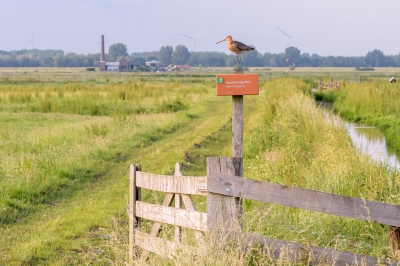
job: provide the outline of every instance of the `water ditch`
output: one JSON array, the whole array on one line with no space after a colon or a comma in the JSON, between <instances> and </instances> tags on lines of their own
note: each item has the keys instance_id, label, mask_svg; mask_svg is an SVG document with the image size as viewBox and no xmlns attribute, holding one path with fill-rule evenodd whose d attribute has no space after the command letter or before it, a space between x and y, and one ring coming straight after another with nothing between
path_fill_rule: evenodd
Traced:
<instances>
[{"instance_id":1,"label":"water ditch","mask_svg":"<svg viewBox=\"0 0 400 266\"><path fill-rule=\"evenodd\" d=\"M335 123L338 123L338 125L343 125L347 132L353 144L357 149L361 153L370 156L371 159L377 163L385 166L390 169L395 171L400 172L400 158L395 153L390 151L387 146L385 137L376 127L368 126L363 125L363 124L347 122L337 116L332 114L333 107L333 103L317 102L317 106L321 106L327 111L326 115L328 119L334 119Z\"/></svg>"}]
</instances>

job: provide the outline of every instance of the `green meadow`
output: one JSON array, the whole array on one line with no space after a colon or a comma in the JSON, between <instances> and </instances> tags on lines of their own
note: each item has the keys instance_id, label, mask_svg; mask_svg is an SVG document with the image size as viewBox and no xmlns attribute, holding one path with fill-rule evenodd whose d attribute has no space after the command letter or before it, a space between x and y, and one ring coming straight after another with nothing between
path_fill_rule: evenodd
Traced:
<instances>
[{"instance_id":1,"label":"green meadow","mask_svg":"<svg viewBox=\"0 0 400 266\"><path fill-rule=\"evenodd\" d=\"M1 69L0 75L0 265L126 265L128 261L128 219L126 209L129 187L129 164L141 164L143 171L162 174L173 174L175 162L183 162L185 175L206 175L206 158L210 156L231 156L231 97L217 97L215 91L215 73L229 73L231 69L220 69L183 73L88 73L81 69L40 69L36 72L21 69ZM299 69L289 72L285 69L249 69L260 76L260 96L244 96L244 177L394 204L400 204L400 175L372 162L368 157L359 154L352 144L344 128L338 127L323 114L327 111L315 105L315 100L334 101L334 112L349 120L378 126L386 135L393 150L400 150L397 135L400 123L398 113L400 85L388 84L388 78L399 69L383 69L372 73L358 72L353 69ZM330 248L387 259L399 259L399 255L392 252L389 245L388 228L384 225L245 200L244 231L254 232L275 238L310 245ZM150 256L148 265L233 265L292 265L288 256L277 260L256 252L241 257L238 250L211 249L209 256L193 258L183 256L172 259ZM319 77L325 80L332 78L341 82L341 90L313 93ZM161 202L163 198L161 193L144 192L143 198L150 202ZM205 212L205 198L195 198L199 209ZM143 222L145 231L151 226L151 222Z\"/></svg>"}]
</instances>

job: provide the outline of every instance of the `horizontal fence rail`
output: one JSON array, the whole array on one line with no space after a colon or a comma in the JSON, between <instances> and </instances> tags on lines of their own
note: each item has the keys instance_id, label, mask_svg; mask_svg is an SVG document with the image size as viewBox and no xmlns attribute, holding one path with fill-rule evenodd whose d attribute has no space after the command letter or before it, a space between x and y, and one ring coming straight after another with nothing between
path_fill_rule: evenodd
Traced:
<instances>
[{"instance_id":1,"label":"horizontal fence rail","mask_svg":"<svg viewBox=\"0 0 400 266\"><path fill-rule=\"evenodd\" d=\"M174 193L192 195L205 195L206 191L206 187L202 186L202 184L207 182L207 177L182 176L170 175L160 175L142 172L137 172L136 181L136 186L147 189L164 192L170 193Z\"/></svg>"},{"instance_id":2,"label":"horizontal fence rail","mask_svg":"<svg viewBox=\"0 0 400 266\"><path fill-rule=\"evenodd\" d=\"M172 207L158 205L137 201L136 204L136 216L150 220L188 228L200 231L207 231L207 214L205 213L192 210L188 210Z\"/></svg>"},{"instance_id":3,"label":"horizontal fence rail","mask_svg":"<svg viewBox=\"0 0 400 266\"><path fill-rule=\"evenodd\" d=\"M185 250L186 255L191 249L193 254L195 252L195 248L190 246L180 244L179 242L171 241L157 237L142 232L136 229L134 232L135 240L135 244L143 249L154 253L164 257L173 258L177 254L179 250Z\"/></svg>"},{"instance_id":4,"label":"horizontal fence rail","mask_svg":"<svg viewBox=\"0 0 400 266\"><path fill-rule=\"evenodd\" d=\"M383 203L328 193L306 189L259 181L236 176L213 173L208 177L208 190L213 193L227 196L244 198L308 210L330 214L372 222L377 222L383 224L394 226L400 226L400 206Z\"/></svg>"},{"instance_id":5,"label":"horizontal fence rail","mask_svg":"<svg viewBox=\"0 0 400 266\"><path fill-rule=\"evenodd\" d=\"M275 258L279 258L284 251L289 249L288 255L292 261L301 262L308 261L312 262L311 265L316 265L320 264L325 265L346 266L351 265L375 265L398 266L398 262L392 262L380 260L374 257L335 250L333 249L310 246L308 246L293 242L289 242L252 234L246 234L245 237L247 246L253 246L255 245L263 247L264 252L271 253Z\"/></svg>"}]
</instances>

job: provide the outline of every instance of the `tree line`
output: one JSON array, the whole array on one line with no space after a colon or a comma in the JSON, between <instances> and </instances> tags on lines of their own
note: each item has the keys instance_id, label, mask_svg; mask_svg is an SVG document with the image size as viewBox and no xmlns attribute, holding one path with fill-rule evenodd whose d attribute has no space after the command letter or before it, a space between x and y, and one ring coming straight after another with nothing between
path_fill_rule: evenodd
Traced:
<instances>
[{"instance_id":1,"label":"tree line","mask_svg":"<svg viewBox=\"0 0 400 266\"><path fill-rule=\"evenodd\" d=\"M262 54L255 50L242 56L242 61L240 65L250 67L362 67L400 67L400 55L386 55L381 51L377 49L370 51L364 56L321 56L317 54L302 53L297 47L287 47L283 53L266 53ZM190 52L184 45L179 45L174 48L171 46L162 46L159 51L149 52L136 52L129 54L125 45L120 43L110 45L108 53L105 56L106 61L116 61L122 58L126 58L132 64L136 66L145 66L145 61L156 60L162 62L164 66L173 65L181 65L185 64L193 66L212 67L232 67L236 65L236 55L219 52ZM28 50L27 49L15 51L0 51L0 67L99 67L100 53L87 54L65 53L61 50L40 50L36 49Z\"/></svg>"}]
</instances>

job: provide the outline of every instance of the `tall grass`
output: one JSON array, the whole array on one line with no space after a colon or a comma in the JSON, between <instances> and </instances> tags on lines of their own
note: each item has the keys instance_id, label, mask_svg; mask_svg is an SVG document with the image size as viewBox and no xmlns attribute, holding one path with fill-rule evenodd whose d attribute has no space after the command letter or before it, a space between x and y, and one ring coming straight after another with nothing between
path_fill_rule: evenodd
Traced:
<instances>
[{"instance_id":1,"label":"tall grass","mask_svg":"<svg viewBox=\"0 0 400 266\"><path fill-rule=\"evenodd\" d=\"M101 116L128 115L146 113L153 113L174 112L186 109L188 102L191 102L206 92L209 85L204 82L197 86L183 86L178 82L166 82L162 84L143 82L145 81L126 81L124 82L118 82L107 86L76 83L69 84L7 85L0 86L0 100L3 110L48 113L58 113Z\"/></svg>"},{"instance_id":2,"label":"tall grass","mask_svg":"<svg viewBox=\"0 0 400 266\"><path fill-rule=\"evenodd\" d=\"M141 80L101 83L9 84L0 86L0 225L0 232L4 236L0 241L0 263L11 265L86 265L124 265L127 261L127 218L125 209L128 180L127 172L130 163L140 163L144 171L171 175L175 162L182 161L187 175L206 175L205 157L210 156L230 156L230 98L214 96L214 83L197 78L198 82L183 81L168 77L163 80ZM308 94L314 84L308 79L285 77L277 79L261 80L261 95L245 97L244 176L256 179L396 204L399 204L399 175L374 164L367 158L358 154L343 129L333 124L315 104ZM386 226L246 200L243 231L257 233L280 239L381 257L392 257L389 247ZM263 254L255 246L250 254L243 255L241 245L223 246L223 240L210 238L205 250L198 248L198 256L180 256L170 259L150 256L149 265L285 265L294 265L287 255L275 261L269 254ZM147 201L160 202L162 195L149 193L143 196ZM205 210L204 203L198 209Z\"/></svg>"},{"instance_id":3,"label":"tall grass","mask_svg":"<svg viewBox=\"0 0 400 266\"><path fill-rule=\"evenodd\" d=\"M11 223L19 219L38 203L52 203L54 196L67 187L73 187L83 180L89 180L101 175L102 169L89 169L88 165L93 163L92 158L107 157L104 153L115 142L123 141L123 137L138 133L137 146L148 145L162 138L167 134L176 130L181 122L169 114L197 109L190 106L203 101L209 97L209 86L206 82L199 85L183 86L177 82L161 84L131 81L126 81L105 86L74 83L70 84L0 85L0 96L2 107L0 114L0 148L1 152L0 173L0 223Z\"/></svg>"},{"instance_id":4,"label":"tall grass","mask_svg":"<svg viewBox=\"0 0 400 266\"><path fill-rule=\"evenodd\" d=\"M334 110L347 120L377 126L384 134L390 148L400 154L400 138L398 138L398 134L400 131L400 121L399 117L400 111L400 88L398 84L389 83L387 80L377 80L379 81L365 82L360 84L356 83L347 83L340 91L335 93L335 97L331 99L334 103ZM329 94L328 91L325 95Z\"/></svg>"},{"instance_id":5,"label":"tall grass","mask_svg":"<svg viewBox=\"0 0 400 266\"><path fill-rule=\"evenodd\" d=\"M245 176L282 184L300 187L394 204L400 204L399 191L399 175L373 163L368 157L360 155L353 146L344 129L334 124L333 119L328 119L324 114L324 110L319 109L311 98L304 95L302 91L304 85L300 80L276 79L266 85L263 96L265 101L265 106L260 123L249 141L248 150L245 162ZM387 227L374 223L364 222L306 211L263 204L251 201L246 201L246 209L250 211L250 217L261 216L264 210L269 213L264 219L262 224L246 224L246 230L260 232L269 236L313 245L330 247L361 254L370 254L378 257L391 256L387 231Z\"/></svg>"},{"instance_id":6,"label":"tall grass","mask_svg":"<svg viewBox=\"0 0 400 266\"><path fill-rule=\"evenodd\" d=\"M75 109L74 114L58 112L30 112L28 106L38 99L25 102L10 102L9 97L2 97L3 109L0 112L0 235L0 264L11 265L38 265L42 264L65 265L83 265L88 257L83 257L83 252L103 254L98 248L109 239L93 237L101 230L108 230L110 217L116 217L123 225L127 217L125 213L127 179L126 170L132 162L141 163L146 170L170 174L170 165L183 160L186 148L198 143L229 122L229 101L214 97L214 84L205 82L186 85L173 81L163 84L142 82L145 89L134 91L132 98L127 98L134 85L112 84L126 89L125 100L111 100L112 93L107 88L83 86L75 83L67 85L57 84L63 93L55 93L51 84L41 85L6 85L1 88L2 96L6 94L20 95L29 92L35 97L45 97L51 102L69 97L70 101L78 102L80 95L85 94L85 100L102 101L110 107L124 103L128 105L144 102L153 112L135 114L117 113L110 116L81 115ZM43 90L51 91L46 96ZM100 97L98 91L107 96ZM89 243L93 248L87 249ZM110 258L115 255L108 253Z\"/></svg>"}]
</instances>

